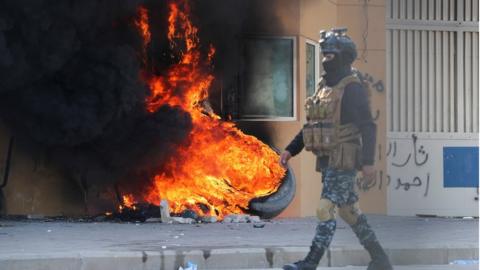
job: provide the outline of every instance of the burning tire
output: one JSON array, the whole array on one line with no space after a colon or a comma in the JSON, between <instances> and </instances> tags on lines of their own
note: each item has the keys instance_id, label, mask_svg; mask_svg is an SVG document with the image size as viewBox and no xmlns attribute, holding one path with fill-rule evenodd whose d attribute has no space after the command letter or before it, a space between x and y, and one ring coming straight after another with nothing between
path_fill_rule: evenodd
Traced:
<instances>
[{"instance_id":1,"label":"burning tire","mask_svg":"<svg viewBox=\"0 0 480 270\"><path fill-rule=\"evenodd\" d=\"M296 190L296 180L292 171L289 166L280 186L276 192L268 196L256 198L251 200L249 204L249 212L259 216L263 219L269 219L274 217L278 215L290 204L294 197Z\"/></svg>"}]
</instances>

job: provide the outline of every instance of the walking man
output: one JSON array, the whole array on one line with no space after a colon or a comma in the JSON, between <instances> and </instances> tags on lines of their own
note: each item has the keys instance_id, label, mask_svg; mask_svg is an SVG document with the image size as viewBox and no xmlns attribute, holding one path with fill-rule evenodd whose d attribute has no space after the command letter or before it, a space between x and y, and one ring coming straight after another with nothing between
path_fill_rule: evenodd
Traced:
<instances>
[{"instance_id":1,"label":"walking man","mask_svg":"<svg viewBox=\"0 0 480 270\"><path fill-rule=\"evenodd\" d=\"M324 70L318 89L312 96L307 98L305 105L307 120L306 124L281 155L280 162L285 167L290 158L301 152L303 148L314 153L317 157L316 170L322 173L323 188L321 198L317 211L317 216L319 220L309 253L303 260L283 266L284 270L308 270L315 269L326 250L330 244L336 228L336 211L349 224L361 243L370 254L371 260L367 270L391 270L392 268L388 258L367 221L366 216L361 213L358 202L358 196L354 189L357 170L362 170L364 180L373 179L375 172L373 165L374 161L376 134L376 125L373 121L370 110L368 91L351 65L357 56L356 46L346 34L346 29L332 29L332 31L320 31L320 45L323 56L322 63Z\"/></svg>"}]
</instances>

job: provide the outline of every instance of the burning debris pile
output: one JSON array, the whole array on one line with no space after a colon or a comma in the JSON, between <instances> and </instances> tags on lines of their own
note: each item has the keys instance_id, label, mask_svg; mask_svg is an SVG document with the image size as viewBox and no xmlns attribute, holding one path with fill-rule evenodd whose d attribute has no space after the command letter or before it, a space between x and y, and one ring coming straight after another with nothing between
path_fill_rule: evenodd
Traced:
<instances>
[{"instance_id":1,"label":"burning debris pile","mask_svg":"<svg viewBox=\"0 0 480 270\"><path fill-rule=\"evenodd\" d=\"M148 111L154 112L162 106L180 107L191 115L193 127L188 138L188 144L180 146L176 155L167 162L165 168L154 177L154 186L143 199L157 205L160 198L170 201L173 212L179 212L190 209L204 215L223 216L230 213L243 213L251 199L268 195L276 191L284 174L284 169L277 163L278 157L274 151L254 137L245 135L231 123L222 121L206 104L209 88L214 78L208 71L215 49L211 45L206 57L202 56L197 35L197 28L190 22L188 2L180 1L180 4L170 3L168 38L171 46L180 56L179 61L162 74L148 78L151 94L147 100ZM146 46L149 35L144 34ZM142 30L149 27L141 27Z\"/></svg>"},{"instance_id":2,"label":"burning debris pile","mask_svg":"<svg viewBox=\"0 0 480 270\"><path fill-rule=\"evenodd\" d=\"M184 224L207 223L214 223L221 220L224 223L255 223L255 227L263 227L259 216L244 214L228 214L220 219L216 216L204 215L199 215L193 210L187 209L180 213L170 213L170 207L167 200L162 200L158 206L152 204L142 203L134 204L126 203L125 206L120 206L117 212L109 212L97 216L92 219L95 221L111 221L134 222L159 222L169 224Z\"/></svg>"},{"instance_id":3,"label":"burning debris pile","mask_svg":"<svg viewBox=\"0 0 480 270\"><path fill-rule=\"evenodd\" d=\"M5 56L0 59L0 111L2 119L8 123L17 136L30 136L42 149L46 149L54 162L81 185L85 193L92 194L91 188L99 183L114 184L120 208L110 215L155 216L162 200L169 201L171 213L181 215L189 211L200 217L213 217L221 219L228 215L246 213L252 200L272 195L281 186L285 171L277 162L278 156L274 151L254 137L242 133L233 123L224 121L212 111L208 101L210 87L215 79L211 68L216 51L213 45L201 46L198 29L191 21L191 9L187 0L166 1L158 11L136 1L95 1L52 4L46 1L37 1L31 6L9 1L0 3L0 53ZM163 28L150 22L160 22L159 18L165 18L166 31L152 31L152 28ZM164 52L160 55L155 55L159 48Z\"/></svg>"}]
</instances>

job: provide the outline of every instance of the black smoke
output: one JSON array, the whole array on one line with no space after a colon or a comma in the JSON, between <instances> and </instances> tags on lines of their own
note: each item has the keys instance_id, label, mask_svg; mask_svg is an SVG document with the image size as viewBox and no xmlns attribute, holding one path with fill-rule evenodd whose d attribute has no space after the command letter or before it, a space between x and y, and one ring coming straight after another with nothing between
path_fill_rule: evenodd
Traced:
<instances>
[{"instance_id":1,"label":"black smoke","mask_svg":"<svg viewBox=\"0 0 480 270\"><path fill-rule=\"evenodd\" d=\"M142 41L134 24L138 7L143 2L134 0L124 1L105 0L89 1L49 1L45 0L19 1L0 1L0 116L11 128L16 136L36 143L38 151L46 152L49 159L69 177L77 179L86 188L92 184L110 183L130 175L148 179L157 171L168 157L173 154L176 146L184 141L191 127L189 115L177 108L164 107L154 114L146 113L145 100L148 94L148 87L140 78Z\"/></svg>"},{"instance_id":2,"label":"black smoke","mask_svg":"<svg viewBox=\"0 0 480 270\"><path fill-rule=\"evenodd\" d=\"M187 143L188 134L192 127L190 116L179 108L163 107L153 114L146 112L145 100L149 93L148 85L140 78L144 63L142 54L142 40L134 24L139 6L144 4L150 12L152 41L146 52L147 71L158 76L177 60L166 39L168 6L168 1L116 0L1 0L0 5L0 119L8 125L18 142L33 145L30 151L40 153L52 164L64 173L65 177L77 181L85 193L93 186L111 186L115 183L122 183L124 188L135 189L139 192L148 185L154 173L160 171L166 160L175 156L175 150L179 145ZM222 91L238 91L241 61L241 42L246 33L255 32L255 15L271 12L268 6L245 0L204 0L191 2L193 23L199 26L201 40L205 51L211 43L217 48L214 70L216 77L211 92L211 101L218 112L220 108Z\"/></svg>"}]
</instances>

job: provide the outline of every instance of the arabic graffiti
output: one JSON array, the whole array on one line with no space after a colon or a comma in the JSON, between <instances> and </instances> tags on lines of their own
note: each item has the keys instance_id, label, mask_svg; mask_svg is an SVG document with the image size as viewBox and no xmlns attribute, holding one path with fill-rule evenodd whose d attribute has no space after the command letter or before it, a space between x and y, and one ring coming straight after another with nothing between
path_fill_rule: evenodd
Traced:
<instances>
[{"instance_id":1,"label":"arabic graffiti","mask_svg":"<svg viewBox=\"0 0 480 270\"><path fill-rule=\"evenodd\" d=\"M382 145L380 144L378 144L378 160L381 161L382 159Z\"/></svg>"},{"instance_id":2,"label":"arabic graffiti","mask_svg":"<svg viewBox=\"0 0 480 270\"><path fill-rule=\"evenodd\" d=\"M372 117L373 120L376 121L379 119L380 115L380 110L377 109L375 113L375 116Z\"/></svg>"},{"instance_id":3,"label":"arabic graffiti","mask_svg":"<svg viewBox=\"0 0 480 270\"><path fill-rule=\"evenodd\" d=\"M382 189L384 185L384 174L383 170L379 170L376 174L374 178L369 180L361 178L357 178L356 181L356 185L359 191L366 192L371 190L376 187L378 187L378 190L382 190ZM388 174L387 176L387 181L386 186L390 186L390 180Z\"/></svg>"},{"instance_id":4,"label":"arabic graffiti","mask_svg":"<svg viewBox=\"0 0 480 270\"><path fill-rule=\"evenodd\" d=\"M394 188L397 190L401 188L402 186L405 191L409 191L411 187L422 187L423 185L422 179L418 176L415 176L412 181L413 182L404 182L400 179L402 178L397 178L397 186ZM430 182L430 175L431 174L427 173L424 196L425 198L428 194Z\"/></svg>"},{"instance_id":5,"label":"arabic graffiti","mask_svg":"<svg viewBox=\"0 0 480 270\"><path fill-rule=\"evenodd\" d=\"M430 174L428 171L425 176L416 175L410 180L405 179L403 176L397 177L393 177L388 174L384 175L384 171L379 170L373 179L368 180L360 178L356 178L356 185L358 189L363 192L367 192L376 188L379 190L389 187L392 181L392 178L396 179L396 184L393 188L393 190L402 190L404 191L417 190L423 186L423 196L428 197L430 186ZM417 167L422 167L428 162L429 154L424 146L420 144L416 134L412 134L410 143L410 150L406 153L401 154L402 152L398 149L405 149L404 146L396 141L390 141L385 152L386 157L390 157L391 165L398 168L403 168L410 164L412 164ZM382 145L378 144L378 160L382 161Z\"/></svg>"},{"instance_id":6,"label":"arabic graffiti","mask_svg":"<svg viewBox=\"0 0 480 270\"><path fill-rule=\"evenodd\" d=\"M416 134L412 134L412 147L413 151L406 156L406 158L400 159L404 161L396 161L400 158L397 158L397 142L395 141L389 143L388 149L386 154L388 158L392 153L392 161L391 165L397 167L405 167L409 162L413 154L414 159L415 166L422 166L428 161L429 155L422 144L418 149L418 138ZM393 146L393 154L392 151L392 144Z\"/></svg>"},{"instance_id":7,"label":"arabic graffiti","mask_svg":"<svg viewBox=\"0 0 480 270\"><path fill-rule=\"evenodd\" d=\"M417 150L417 143L418 137L414 134L412 134L414 158L415 163L417 166L421 166L427 162L428 160L428 153L426 153L426 152L423 145ZM424 156L424 157L423 161L418 161L418 154L420 154Z\"/></svg>"},{"instance_id":8,"label":"arabic graffiti","mask_svg":"<svg viewBox=\"0 0 480 270\"><path fill-rule=\"evenodd\" d=\"M358 189L365 192L370 190L377 185L377 176L376 176L372 179L368 179L360 177L356 179L356 184Z\"/></svg>"},{"instance_id":9,"label":"arabic graffiti","mask_svg":"<svg viewBox=\"0 0 480 270\"><path fill-rule=\"evenodd\" d=\"M395 167L401 168L406 167L413 159L413 164L417 167L421 167L427 163L429 158L429 154L426 150L424 146L419 144L418 136L415 134L411 134L411 150L407 155L406 152L403 156L397 155L397 141L390 142L388 148L386 152L386 156L391 158L391 165ZM430 174L428 171L424 180L419 175L413 176L411 181L405 179L401 177L396 177L396 183L395 190L403 189L404 191L408 191L412 188L417 188L424 187L424 192L423 196L427 197L429 193L430 183ZM392 181L391 180L391 176L387 175L388 182Z\"/></svg>"},{"instance_id":10,"label":"arabic graffiti","mask_svg":"<svg viewBox=\"0 0 480 270\"><path fill-rule=\"evenodd\" d=\"M363 81L366 82L373 88L378 92L384 92L385 89L384 84L382 80L377 80L373 78L374 77L367 73L360 73L361 76Z\"/></svg>"},{"instance_id":11,"label":"arabic graffiti","mask_svg":"<svg viewBox=\"0 0 480 270\"><path fill-rule=\"evenodd\" d=\"M359 76L362 81L367 85L369 89L374 89L379 93L383 93L384 91L384 85L382 80L378 80L374 79L371 75L367 73L363 73L359 72ZM372 113L372 118L375 122L376 121L380 118L380 110L376 109L374 113Z\"/></svg>"}]
</instances>

